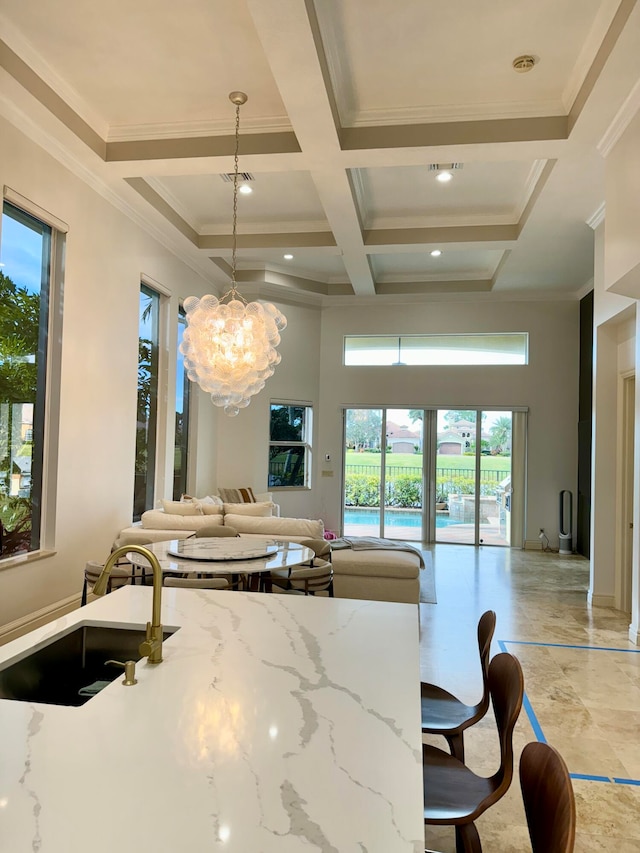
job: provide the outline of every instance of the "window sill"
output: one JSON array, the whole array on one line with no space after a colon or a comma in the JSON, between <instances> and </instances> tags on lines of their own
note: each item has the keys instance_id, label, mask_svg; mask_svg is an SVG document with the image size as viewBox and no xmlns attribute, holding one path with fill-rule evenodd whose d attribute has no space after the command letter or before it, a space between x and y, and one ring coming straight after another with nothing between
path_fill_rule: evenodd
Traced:
<instances>
[{"instance_id":1,"label":"window sill","mask_svg":"<svg viewBox=\"0 0 640 853\"><path fill-rule=\"evenodd\" d=\"M53 550L40 549L29 553L4 558L0 558L0 572L6 569L18 567L22 565L55 556L57 552Z\"/></svg>"},{"instance_id":2,"label":"window sill","mask_svg":"<svg viewBox=\"0 0 640 853\"><path fill-rule=\"evenodd\" d=\"M274 487L269 487L269 491L274 492L282 492L301 491L305 491L310 492L312 487L306 486L278 486L280 487L272 486Z\"/></svg>"}]
</instances>

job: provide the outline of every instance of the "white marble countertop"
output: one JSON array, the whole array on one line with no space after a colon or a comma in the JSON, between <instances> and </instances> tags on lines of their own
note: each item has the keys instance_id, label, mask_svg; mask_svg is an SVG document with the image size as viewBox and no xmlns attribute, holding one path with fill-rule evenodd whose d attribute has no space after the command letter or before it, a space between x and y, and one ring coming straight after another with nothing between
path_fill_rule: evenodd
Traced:
<instances>
[{"instance_id":1,"label":"white marble countertop","mask_svg":"<svg viewBox=\"0 0 640 853\"><path fill-rule=\"evenodd\" d=\"M121 676L82 707L65 707L0 699L0 850L7 853L202 853L213 851L241 853L392 853L424 851L419 684L418 608L407 604L252 593L163 589L163 624L180 629L165 643L162 664L137 664L138 685L124 688ZM0 648L0 666L73 625L96 622L143 627L151 613L151 588L127 586Z\"/></svg>"}]
</instances>

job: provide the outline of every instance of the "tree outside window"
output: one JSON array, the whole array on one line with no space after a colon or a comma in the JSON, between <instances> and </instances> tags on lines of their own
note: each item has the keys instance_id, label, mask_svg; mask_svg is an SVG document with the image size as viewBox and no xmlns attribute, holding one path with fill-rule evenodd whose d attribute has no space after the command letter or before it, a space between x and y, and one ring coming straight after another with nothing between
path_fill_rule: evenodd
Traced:
<instances>
[{"instance_id":1,"label":"tree outside window","mask_svg":"<svg viewBox=\"0 0 640 853\"><path fill-rule=\"evenodd\" d=\"M272 403L270 409L270 433L268 487L308 487L310 478L311 430L312 410L310 406L300 403L286 403Z\"/></svg>"},{"instance_id":2,"label":"tree outside window","mask_svg":"<svg viewBox=\"0 0 640 853\"><path fill-rule=\"evenodd\" d=\"M154 500L158 404L159 315L160 305L159 294L143 284L140 290L140 303L137 412L133 520L138 521L144 511L152 508Z\"/></svg>"},{"instance_id":3,"label":"tree outside window","mask_svg":"<svg viewBox=\"0 0 640 853\"><path fill-rule=\"evenodd\" d=\"M40 518L45 406L49 289L52 228L6 202L3 207L2 236L3 269L0 273L0 556L7 557L36 550L40 547Z\"/></svg>"}]
</instances>

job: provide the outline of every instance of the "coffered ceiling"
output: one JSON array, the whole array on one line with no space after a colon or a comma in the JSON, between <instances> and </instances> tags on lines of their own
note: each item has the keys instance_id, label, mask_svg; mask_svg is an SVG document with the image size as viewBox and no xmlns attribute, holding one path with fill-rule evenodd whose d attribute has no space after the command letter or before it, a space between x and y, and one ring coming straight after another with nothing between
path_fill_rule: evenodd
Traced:
<instances>
[{"instance_id":1,"label":"coffered ceiling","mask_svg":"<svg viewBox=\"0 0 640 853\"><path fill-rule=\"evenodd\" d=\"M253 192L238 199L239 282L251 295L330 304L363 299L411 299L476 292L519 298L577 298L589 287L593 272L593 224L603 212L605 156L631 107L637 108L640 74L640 11L635 0L491 0L224 0L114 0L100 5L77 0L0 0L0 112L210 279L214 290L227 289L231 248L232 184L221 177L232 171L235 110L227 95L238 88L250 96L241 113L240 171L250 173ZM516 73L512 61L523 54L536 59L530 72ZM451 182L439 184L436 168L454 164Z\"/></svg>"}]
</instances>

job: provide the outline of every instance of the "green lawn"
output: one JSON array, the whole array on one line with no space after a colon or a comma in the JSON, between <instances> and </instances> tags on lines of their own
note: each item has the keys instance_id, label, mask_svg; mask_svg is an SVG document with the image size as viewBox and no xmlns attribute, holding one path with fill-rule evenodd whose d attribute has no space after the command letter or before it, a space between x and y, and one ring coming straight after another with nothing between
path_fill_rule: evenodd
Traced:
<instances>
[{"instance_id":1,"label":"green lawn","mask_svg":"<svg viewBox=\"0 0 640 853\"><path fill-rule=\"evenodd\" d=\"M447 455L437 454L437 467L451 469L469 469L475 467L475 460L473 456ZM392 466L416 468L419 472L422 468L422 454L395 454L387 453L386 458L387 465ZM351 466L379 466L381 462L381 454L351 451L346 451L346 465ZM502 456L482 456L482 469L487 471L491 470L510 471L511 457Z\"/></svg>"}]
</instances>

